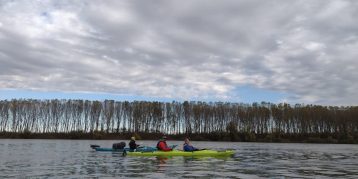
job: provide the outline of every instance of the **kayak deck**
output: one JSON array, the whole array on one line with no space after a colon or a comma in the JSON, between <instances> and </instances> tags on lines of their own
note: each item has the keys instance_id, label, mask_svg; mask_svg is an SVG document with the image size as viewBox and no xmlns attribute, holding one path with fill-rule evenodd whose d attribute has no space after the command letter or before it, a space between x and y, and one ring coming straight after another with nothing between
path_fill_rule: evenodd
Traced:
<instances>
[{"instance_id":1,"label":"kayak deck","mask_svg":"<svg viewBox=\"0 0 358 179\"><path fill-rule=\"evenodd\" d=\"M101 147L98 147L94 148L96 151L107 152L122 152L127 151L127 152L129 151L130 153L130 149L128 148L121 149L105 148ZM136 149L136 151L147 152L157 151L156 150L158 149L151 147L143 147Z\"/></svg>"},{"instance_id":2,"label":"kayak deck","mask_svg":"<svg viewBox=\"0 0 358 179\"><path fill-rule=\"evenodd\" d=\"M125 152L123 151L130 152L134 152L132 151L131 150L131 149L127 147L123 149L119 149L109 148L101 147L98 145L91 145L90 147L96 151L107 152ZM140 152L150 152L157 151L157 148L155 147L145 146L141 146L139 147L138 148L134 150ZM171 148L174 148L178 145L172 145Z\"/></svg>"},{"instance_id":3,"label":"kayak deck","mask_svg":"<svg viewBox=\"0 0 358 179\"><path fill-rule=\"evenodd\" d=\"M195 156L200 156L204 157L205 156L210 157L229 156L233 155L235 153L234 150L226 150L222 151L210 150L202 150L189 152L185 151L178 150L175 150L171 151L159 151L145 152L147 151L141 152L127 152L127 155L132 156L186 156L190 157Z\"/></svg>"}]
</instances>

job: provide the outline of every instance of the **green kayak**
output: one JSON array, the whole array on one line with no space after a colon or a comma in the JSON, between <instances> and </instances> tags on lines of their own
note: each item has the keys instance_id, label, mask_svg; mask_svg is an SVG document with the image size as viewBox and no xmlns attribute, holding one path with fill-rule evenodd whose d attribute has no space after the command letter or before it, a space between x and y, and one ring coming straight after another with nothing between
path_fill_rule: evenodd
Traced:
<instances>
[{"instance_id":1,"label":"green kayak","mask_svg":"<svg viewBox=\"0 0 358 179\"><path fill-rule=\"evenodd\" d=\"M226 150L222 151L210 150L201 150L197 151L189 152L178 150L174 150L172 151L160 151L142 152L126 152L127 155L132 156L184 156L191 157L195 156L202 157L213 157L230 156L234 154L234 150Z\"/></svg>"}]
</instances>

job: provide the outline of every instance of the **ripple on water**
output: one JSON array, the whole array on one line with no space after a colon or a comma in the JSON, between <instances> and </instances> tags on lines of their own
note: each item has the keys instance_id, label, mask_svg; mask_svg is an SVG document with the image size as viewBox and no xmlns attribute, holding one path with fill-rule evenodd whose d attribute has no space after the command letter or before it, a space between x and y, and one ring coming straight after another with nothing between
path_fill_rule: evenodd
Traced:
<instances>
[{"instance_id":1,"label":"ripple on water","mask_svg":"<svg viewBox=\"0 0 358 179\"><path fill-rule=\"evenodd\" d=\"M129 177L138 178L176 178L180 177L199 178L324 178L328 177L347 178L357 178L358 174L358 145L332 145L302 144L280 144L258 143L192 142L197 146L203 148L214 148L217 146L227 146L227 148L233 148L236 152L234 157L224 158L198 158L176 157L161 158L155 157L122 157L120 153L102 152L98 152L92 151L89 147L90 144L98 144L102 146L108 146L119 141L53 140L0 140L0 178L17 178L21 177L40 178L80 178L89 177L112 178L125 178ZM143 145L153 145L157 141L143 141ZM183 141L168 141L172 144L180 145Z\"/></svg>"}]
</instances>

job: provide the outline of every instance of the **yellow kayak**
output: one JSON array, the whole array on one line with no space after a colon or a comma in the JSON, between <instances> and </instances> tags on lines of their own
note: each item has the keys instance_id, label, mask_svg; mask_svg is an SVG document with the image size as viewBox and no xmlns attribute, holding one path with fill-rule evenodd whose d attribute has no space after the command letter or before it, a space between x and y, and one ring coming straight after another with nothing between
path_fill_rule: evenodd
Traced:
<instances>
[{"instance_id":1,"label":"yellow kayak","mask_svg":"<svg viewBox=\"0 0 358 179\"><path fill-rule=\"evenodd\" d=\"M226 156L230 156L234 154L234 150L226 150L222 151L210 150L202 150L189 152L180 150L174 150L170 151L160 151L142 152L127 152L127 155L132 156L185 156L192 157L190 156L215 157Z\"/></svg>"}]
</instances>

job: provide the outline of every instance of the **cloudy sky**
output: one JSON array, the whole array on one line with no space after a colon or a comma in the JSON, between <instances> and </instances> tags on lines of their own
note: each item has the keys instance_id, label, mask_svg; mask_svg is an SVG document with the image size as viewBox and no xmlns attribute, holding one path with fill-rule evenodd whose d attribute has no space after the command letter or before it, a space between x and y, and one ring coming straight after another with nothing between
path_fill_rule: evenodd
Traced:
<instances>
[{"instance_id":1,"label":"cloudy sky","mask_svg":"<svg viewBox=\"0 0 358 179\"><path fill-rule=\"evenodd\" d=\"M81 98L96 99L106 98L123 100L192 100L246 102L260 101L338 105L358 105L358 1L350 0L298 0L294 1L280 0L195 0L188 1L155 0L128 0L56 1L0 0L0 99L23 98Z\"/></svg>"}]
</instances>

